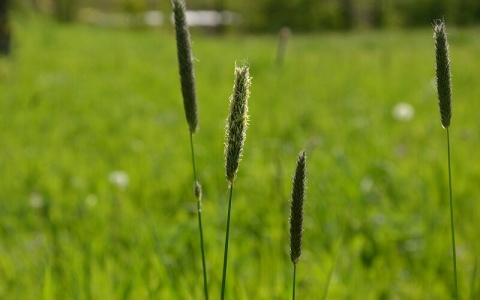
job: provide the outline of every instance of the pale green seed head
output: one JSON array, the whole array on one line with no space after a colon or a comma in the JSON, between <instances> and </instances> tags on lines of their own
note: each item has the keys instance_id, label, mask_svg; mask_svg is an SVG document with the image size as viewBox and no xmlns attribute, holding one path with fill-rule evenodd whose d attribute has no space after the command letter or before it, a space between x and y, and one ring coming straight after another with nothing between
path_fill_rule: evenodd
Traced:
<instances>
[{"instance_id":1,"label":"pale green seed head","mask_svg":"<svg viewBox=\"0 0 480 300\"><path fill-rule=\"evenodd\" d=\"M225 165L226 171L226 177L230 184L235 180L239 163L242 157L244 144L246 137L246 132L248 125L248 101L250 93L251 78L249 72L249 68L246 64L239 67L235 66L235 78L233 90L233 93L230 98L229 116L227 120L225 148L225 157L226 161Z\"/></svg>"}]
</instances>

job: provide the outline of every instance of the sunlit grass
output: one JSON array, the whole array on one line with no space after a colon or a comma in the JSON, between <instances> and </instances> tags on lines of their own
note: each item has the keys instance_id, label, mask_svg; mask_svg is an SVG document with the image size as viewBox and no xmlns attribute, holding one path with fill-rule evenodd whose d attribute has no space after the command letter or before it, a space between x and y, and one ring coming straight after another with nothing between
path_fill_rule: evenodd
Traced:
<instances>
[{"instance_id":1,"label":"sunlit grass","mask_svg":"<svg viewBox=\"0 0 480 300\"><path fill-rule=\"evenodd\" d=\"M309 150L309 184L301 267L296 279L298 298L313 299L320 297L335 257L339 237L344 236L329 289L331 299L361 296L365 299L384 297L448 299L453 286L449 244L448 191L443 140L437 138L440 134L434 85L434 60L430 27L420 31L293 35L281 69L275 65L276 36L250 36L208 37L192 32L201 124L195 143L196 161L203 188L203 222L210 293L214 299L220 294L225 215L229 199L225 184L223 153L225 119L231 87L232 63L247 57L254 83L251 93L248 159L244 159L235 188L235 224L230 233L232 240L243 241L229 251L227 299L288 299L291 295L291 266L288 256L288 210L293 156L304 146ZM199 299L203 294L203 286L198 284L201 274L195 201L186 186L191 186L190 152L177 73L174 31L119 31L75 25L60 27L39 19L15 19L15 54L10 61L0 60L0 139L2 143L0 162L0 270L0 299L36 299L43 293L65 298L118 299L122 298ZM456 226L458 254L459 288L464 295L480 293L470 293L470 279L480 248L477 220L480 216L476 183L480 177L478 119L480 89L475 76L480 68L478 30L450 30L449 39L455 102L455 126L451 128L452 171L455 175ZM392 110L399 101L412 105L415 114L410 121L399 121L392 116ZM121 191L107 178L113 170L127 173L129 185Z\"/></svg>"}]
</instances>

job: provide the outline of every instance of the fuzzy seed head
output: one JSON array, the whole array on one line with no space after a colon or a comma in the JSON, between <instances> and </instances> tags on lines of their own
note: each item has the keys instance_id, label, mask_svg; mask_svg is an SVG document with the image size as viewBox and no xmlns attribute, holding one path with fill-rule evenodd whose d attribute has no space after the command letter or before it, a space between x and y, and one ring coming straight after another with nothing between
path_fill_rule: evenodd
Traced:
<instances>
[{"instance_id":1,"label":"fuzzy seed head","mask_svg":"<svg viewBox=\"0 0 480 300\"><path fill-rule=\"evenodd\" d=\"M230 98L229 115L227 120L225 148L225 159L226 177L230 184L232 184L236 177L239 163L242 157L244 144L246 137L246 132L248 125L248 101L250 93L251 78L249 72L249 68L246 64L239 67L235 66L235 78L233 90L233 93Z\"/></svg>"},{"instance_id":2,"label":"fuzzy seed head","mask_svg":"<svg viewBox=\"0 0 480 300\"><path fill-rule=\"evenodd\" d=\"M198 129L198 117L197 102L195 82L195 77L193 65L193 60L191 48L190 35L186 19L186 7L183 0L172 0L177 46L177 52L182 93L185 112L186 117L189 127L191 133L195 133Z\"/></svg>"},{"instance_id":3,"label":"fuzzy seed head","mask_svg":"<svg viewBox=\"0 0 480 300\"><path fill-rule=\"evenodd\" d=\"M306 184L306 154L303 150L299 155L297 161L295 173L293 180L293 184L291 202L290 231L290 258L293 264L297 264L301 255L302 245L303 224L304 210L304 204Z\"/></svg>"},{"instance_id":4,"label":"fuzzy seed head","mask_svg":"<svg viewBox=\"0 0 480 300\"><path fill-rule=\"evenodd\" d=\"M451 81L449 50L447 38L446 28L444 20L437 20L434 24L434 35L436 55L436 82L440 113L442 126L445 128L449 128L452 114L451 99L452 90Z\"/></svg>"}]
</instances>

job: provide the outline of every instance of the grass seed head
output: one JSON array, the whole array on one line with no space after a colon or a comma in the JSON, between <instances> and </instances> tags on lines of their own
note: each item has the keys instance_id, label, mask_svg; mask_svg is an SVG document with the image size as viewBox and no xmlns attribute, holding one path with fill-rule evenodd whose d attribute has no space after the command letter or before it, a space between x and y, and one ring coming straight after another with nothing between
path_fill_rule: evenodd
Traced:
<instances>
[{"instance_id":1,"label":"grass seed head","mask_svg":"<svg viewBox=\"0 0 480 300\"><path fill-rule=\"evenodd\" d=\"M226 128L225 155L225 159L226 177L230 184L235 180L239 163L242 157L244 144L246 137L246 132L248 125L248 101L250 93L251 78L249 72L249 68L246 64L239 67L235 66L235 78L233 90L233 93L230 98L229 115Z\"/></svg>"},{"instance_id":2,"label":"grass seed head","mask_svg":"<svg viewBox=\"0 0 480 300\"><path fill-rule=\"evenodd\" d=\"M434 24L434 35L436 54L436 82L442 127L449 128L452 114L451 101L452 88L451 83L450 63L449 56L449 50L447 38L446 28L444 20L437 20Z\"/></svg>"},{"instance_id":3,"label":"grass seed head","mask_svg":"<svg viewBox=\"0 0 480 300\"><path fill-rule=\"evenodd\" d=\"M303 150L299 155L297 161L295 173L293 180L292 196L291 201L290 231L290 258L293 264L297 264L301 255L302 245L303 224L304 210L304 204L306 184L306 154Z\"/></svg>"},{"instance_id":4,"label":"grass seed head","mask_svg":"<svg viewBox=\"0 0 480 300\"><path fill-rule=\"evenodd\" d=\"M193 60L191 48L190 35L186 19L186 7L183 0L172 0L177 46L177 52L181 85L185 112L187 121L189 125L190 132L195 133L198 129L198 117L197 102L195 82L195 77L193 65Z\"/></svg>"}]
</instances>

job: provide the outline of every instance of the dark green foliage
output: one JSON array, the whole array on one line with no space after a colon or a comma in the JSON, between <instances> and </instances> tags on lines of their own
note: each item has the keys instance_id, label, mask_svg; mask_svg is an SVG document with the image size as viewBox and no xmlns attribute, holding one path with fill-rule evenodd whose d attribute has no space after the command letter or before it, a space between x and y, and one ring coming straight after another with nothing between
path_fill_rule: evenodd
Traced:
<instances>
[{"instance_id":1,"label":"dark green foliage","mask_svg":"<svg viewBox=\"0 0 480 300\"><path fill-rule=\"evenodd\" d=\"M445 128L449 127L452 114L451 103L451 89L452 91L451 83L450 66L448 44L445 24L443 20L437 20L434 26L434 34L436 54L436 82L442 126Z\"/></svg>"},{"instance_id":2,"label":"dark green foliage","mask_svg":"<svg viewBox=\"0 0 480 300\"><path fill-rule=\"evenodd\" d=\"M290 258L293 264L297 264L301 255L302 245L303 224L304 210L304 205L306 182L306 154L303 150L298 157L293 183L291 203L290 230Z\"/></svg>"},{"instance_id":3,"label":"dark green foliage","mask_svg":"<svg viewBox=\"0 0 480 300\"><path fill-rule=\"evenodd\" d=\"M474 25L480 23L480 1L476 0L403 0L399 1L371 0L356 1L352 0L266 0L244 1L208 0L189 1L189 8L193 10L212 10L221 11L226 10L238 12L242 15L242 27L251 30L277 32L281 27L290 26L294 31L329 30L345 30L354 29L360 26L366 27L428 26L431 19L443 16L448 19L450 24L461 25ZM159 10L168 15L168 1L140 0L54 0L50 1L16 0L11 2L14 7L30 7L35 10L44 11L42 2L53 3L55 16L61 21L72 21L80 10L84 8L94 8L109 12L123 12L135 14L150 10ZM221 32L225 28L221 26L214 31Z\"/></svg>"},{"instance_id":4,"label":"dark green foliage","mask_svg":"<svg viewBox=\"0 0 480 300\"><path fill-rule=\"evenodd\" d=\"M348 30L360 27L373 27L371 28L406 26L427 26L432 19L439 16L444 16L449 19L452 24L467 25L478 23L480 19L480 1L472 0L455 1L451 0L409 0L395 1L373 0L356 1L350 0L320 0L316 1L308 0L259 0L252 9L251 3L245 4L236 4L237 10L242 11L246 19L245 25L254 30L278 31L282 26L289 26L295 31L306 31L331 29L338 30Z\"/></svg>"},{"instance_id":5,"label":"dark green foliage","mask_svg":"<svg viewBox=\"0 0 480 300\"><path fill-rule=\"evenodd\" d=\"M7 55L10 53L11 35L8 15L9 5L9 1L5 0L0 0L0 55Z\"/></svg>"},{"instance_id":6,"label":"dark green foliage","mask_svg":"<svg viewBox=\"0 0 480 300\"><path fill-rule=\"evenodd\" d=\"M76 14L77 4L77 0L55 0L54 2L53 0L54 6L54 11L56 19L61 22L71 22L75 20Z\"/></svg>"},{"instance_id":7,"label":"dark green foliage","mask_svg":"<svg viewBox=\"0 0 480 300\"><path fill-rule=\"evenodd\" d=\"M183 98L186 117L191 133L198 131L198 115L194 72L193 65L193 60L191 48L190 37L185 13L186 9L185 4L182 0L172 0L175 25L179 70L181 83L181 87Z\"/></svg>"}]
</instances>

